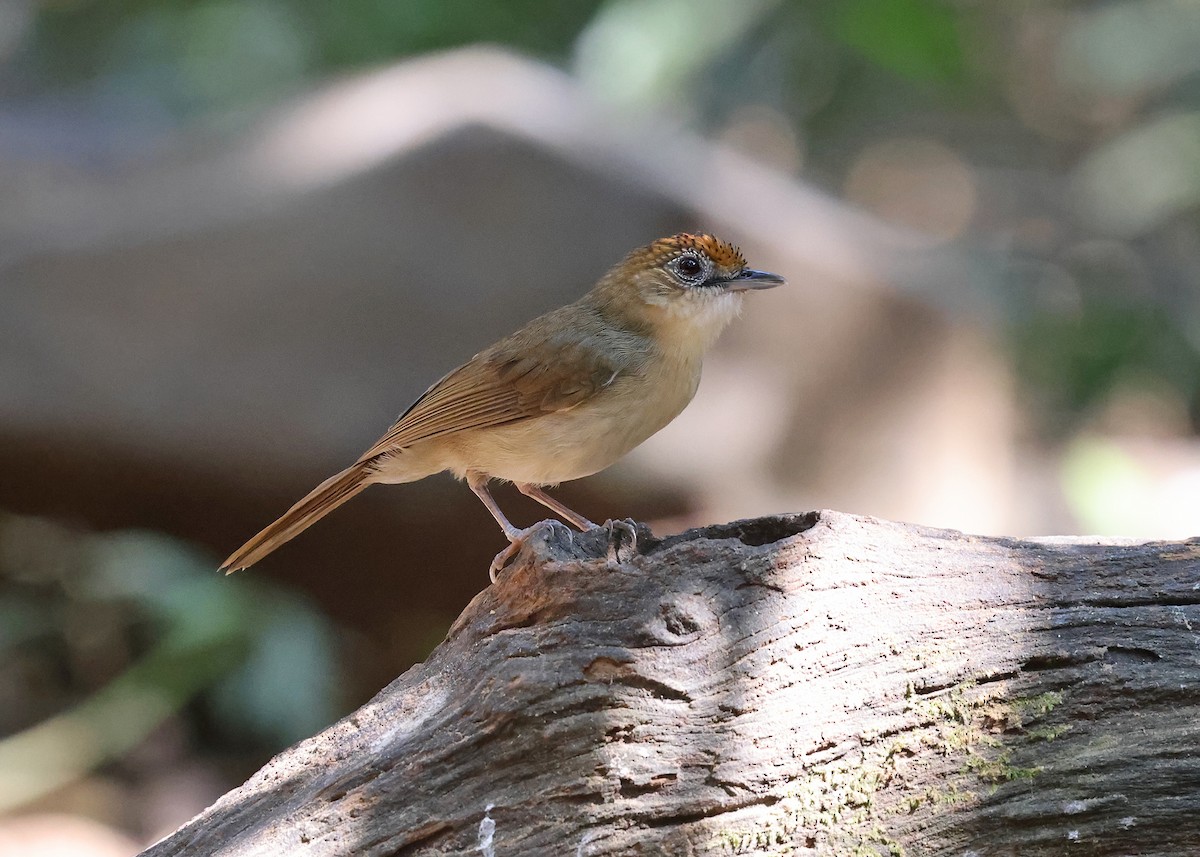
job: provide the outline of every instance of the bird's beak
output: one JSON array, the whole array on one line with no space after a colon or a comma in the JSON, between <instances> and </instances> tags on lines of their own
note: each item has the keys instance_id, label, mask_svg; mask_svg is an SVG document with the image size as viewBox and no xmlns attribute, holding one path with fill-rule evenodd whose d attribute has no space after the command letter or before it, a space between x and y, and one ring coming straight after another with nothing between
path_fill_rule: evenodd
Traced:
<instances>
[{"instance_id":1,"label":"bird's beak","mask_svg":"<svg viewBox=\"0 0 1200 857\"><path fill-rule=\"evenodd\" d=\"M782 276L772 273L751 269L745 269L739 274L726 281L727 288L732 291L738 291L754 289L766 289L781 285L786 282Z\"/></svg>"}]
</instances>

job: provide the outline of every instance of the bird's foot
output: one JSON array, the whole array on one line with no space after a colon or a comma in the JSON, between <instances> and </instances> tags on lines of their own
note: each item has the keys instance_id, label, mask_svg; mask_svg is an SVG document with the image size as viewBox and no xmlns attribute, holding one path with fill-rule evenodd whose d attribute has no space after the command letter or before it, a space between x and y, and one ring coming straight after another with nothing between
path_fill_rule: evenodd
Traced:
<instances>
[{"instance_id":1,"label":"bird's foot","mask_svg":"<svg viewBox=\"0 0 1200 857\"><path fill-rule=\"evenodd\" d=\"M615 570L621 563L630 559L638 554L638 523L632 519L610 520L605 523L604 528L609 530L609 540L607 554L607 565L610 570Z\"/></svg>"},{"instance_id":2,"label":"bird's foot","mask_svg":"<svg viewBox=\"0 0 1200 857\"><path fill-rule=\"evenodd\" d=\"M570 532L559 522L551 519L540 521L522 530L514 527L504 532L510 543L493 558L489 570L489 576L492 583L496 583L500 572L504 570L526 545L530 538L540 530L548 529L552 530L557 526L565 531Z\"/></svg>"},{"instance_id":3,"label":"bird's foot","mask_svg":"<svg viewBox=\"0 0 1200 857\"><path fill-rule=\"evenodd\" d=\"M540 539L546 543L547 557L565 558L571 556L583 558L570 529L557 520L549 519L534 524L524 530L513 527L504 529L510 543L492 559L488 575L494 584L498 581L499 574L507 568L532 539ZM599 539L585 538L582 543L591 546L583 549L593 557L597 548L606 551L607 567L611 570L615 570L638 554L640 525L632 519L607 520L603 526L593 526L589 532L596 533Z\"/></svg>"},{"instance_id":4,"label":"bird's foot","mask_svg":"<svg viewBox=\"0 0 1200 857\"><path fill-rule=\"evenodd\" d=\"M490 581L494 584L498 582L498 574L506 567L509 562L524 545L524 539L515 539L495 556L490 565L489 570L489 575Z\"/></svg>"}]
</instances>

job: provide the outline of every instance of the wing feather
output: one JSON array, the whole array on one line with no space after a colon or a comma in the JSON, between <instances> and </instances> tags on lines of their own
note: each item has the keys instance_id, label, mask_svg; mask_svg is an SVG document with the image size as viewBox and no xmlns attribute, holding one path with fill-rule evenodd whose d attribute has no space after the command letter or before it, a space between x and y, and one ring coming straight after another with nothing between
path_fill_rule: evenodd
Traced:
<instances>
[{"instance_id":1,"label":"wing feather","mask_svg":"<svg viewBox=\"0 0 1200 857\"><path fill-rule=\"evenodd\" d=\"M432 385L360 459L358 463L426 440L462 431L506 424L578 406L616 379L622 373L622 356L628 349L605 347L606 341L603 336L563 337L531 342L530 327L479 354Z\"/></svg>"}]
</instances>

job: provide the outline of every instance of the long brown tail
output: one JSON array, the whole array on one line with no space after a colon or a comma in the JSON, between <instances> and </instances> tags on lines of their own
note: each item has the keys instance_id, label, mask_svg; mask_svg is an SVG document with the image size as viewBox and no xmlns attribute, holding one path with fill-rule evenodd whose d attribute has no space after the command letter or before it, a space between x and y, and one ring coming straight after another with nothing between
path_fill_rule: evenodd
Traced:
<instances>
[{"instance_id":1,"label":"long brown tail","mask_svg":"<svg viewBox=\"0 0 1200 857\"><path fill-rule=\"evenodd\" d=\"M266 527L235 552L222 564L221 569L227 574L251 566L294 537L318 520L360 492L370 484L368 477L371 471L369 464L357 463L352 466L325 480L274 522Z\"/></svg>"}]
</instances>

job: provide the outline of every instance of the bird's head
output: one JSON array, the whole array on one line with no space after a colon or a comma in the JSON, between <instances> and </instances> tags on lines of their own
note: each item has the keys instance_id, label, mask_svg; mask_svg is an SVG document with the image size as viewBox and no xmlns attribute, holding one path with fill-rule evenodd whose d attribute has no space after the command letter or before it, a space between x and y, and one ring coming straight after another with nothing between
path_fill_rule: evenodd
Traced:
<instances>
[{"instance_id":1,"label":"bird's head","mask_svg":"<svg viewBox=\"0 0 1200 857\"><path fill-rule=\"evenodd\" d=\"M745 258L737 247L712 235L682 233L661 239L632 252L600 281L597 292L632 320L648 325L664 336L698 339L705 348L740 310L742 293L748 290L772 288L786 282L781 276L747 267Z\"/></svg>"}]
</instances>

